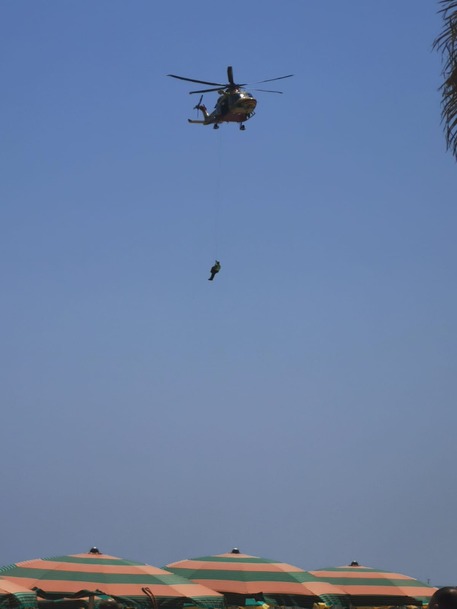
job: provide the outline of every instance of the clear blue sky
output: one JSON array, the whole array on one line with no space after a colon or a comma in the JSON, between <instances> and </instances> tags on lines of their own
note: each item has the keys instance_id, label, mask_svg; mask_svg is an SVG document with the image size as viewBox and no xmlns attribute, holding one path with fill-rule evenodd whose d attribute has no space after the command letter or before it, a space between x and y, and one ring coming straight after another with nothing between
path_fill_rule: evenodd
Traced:
<instances>
[{"instance_id":1,"label":"clear blue sky","mask_svg":"<svg viewBox=\"0 0 457 609\"><path fill-rule=\"evenodd\" d=\"M5 0L0 4L0 204L1 332L0 339L2 523L1 563L85 551L96 544L103 552L160 566L183 558L227 551L233 548L311 569L357 561L365 565L397 571L437 584L455 583L456 444L456 164L446 151L440 121L440 59L430 48L441 26L437 2L421 0L312 0L201 2ZM236 79L250 82L291 73L296 76L279 84L285 95L258 94L258 112L243 134L232 124L218 130L186 124L197 98L187 95L192 86L166 77L168 72L211 81L225 78L227 65L233 65ZM215 256L221 260L223 270L212 284L206 280ZM208 93L204 101L211 106L217 97Z\"/></svg>"}]
</instances>

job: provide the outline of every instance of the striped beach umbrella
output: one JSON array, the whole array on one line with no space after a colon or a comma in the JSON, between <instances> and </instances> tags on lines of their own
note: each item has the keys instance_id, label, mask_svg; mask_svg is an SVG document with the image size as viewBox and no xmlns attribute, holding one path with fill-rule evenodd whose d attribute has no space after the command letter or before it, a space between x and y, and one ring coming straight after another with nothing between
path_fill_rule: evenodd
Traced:
<instances>
[{"instance_id":1,"label":"striped beach umbrella","mask_svg":"<svg viewBox=\"0 0 457 609\"><path fill-rule=\"evenodd\" d=\"M60 598L95 597L110 596L124 606L180 609L186 605L214 609L223 609L223 597L211 590L182 578L170 572L142 563L122 559L101 553L94 547L89 553L20 562L0 570L0 576L30 590L37 589L42 598L56 600Z\"/></svg>"},{"instance_id":2,"label":"striped beach umbrella","mask_svg":"<svg viewBox=\"0 0 457 609\"><path fill-rule=\"evenodd\" d=\"M314 603L321 601L323 596L337 596L344 593L335 586L319 580L307 572L297 567L272 560L243 554L236 549L229 553L184 560L169 564L164 568L223 594L228 605L245 605L248 599L265 600L268 604L285 606L312 607Z\"/></svg>"},{"instance_id":3,"label":"striped beach umbrella","mask_svg":"<svg viewBox=\"0 0 457 609\"><path fill-rule=\"evenodd\" d=\"M0 609L37 609L37 599L36 594L32 591L6 579L0 578Z\"/></svg>"},{"instance_id":4,"label":"striped beach umbrella","mask_svg":"<svg viewBox=\"0 0 457 609\"><path fill-rule=\"evenodd\" d=\"M346 566L315 570L309 572L321 581L331 583L337 586L347 594L352 605L372 607L379 606L419 606L423 604L428 604L430 598L436 589L420 581L409 576L375 569L359 565L355 560L350 565Z\"/></svg>"}]
</instances>

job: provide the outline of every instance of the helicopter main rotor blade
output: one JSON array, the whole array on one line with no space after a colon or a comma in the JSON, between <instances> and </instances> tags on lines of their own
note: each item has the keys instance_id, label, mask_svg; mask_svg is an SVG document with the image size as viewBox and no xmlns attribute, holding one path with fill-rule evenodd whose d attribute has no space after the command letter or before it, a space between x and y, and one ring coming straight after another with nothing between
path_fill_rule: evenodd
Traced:
<instances>
[{"instance_id":1,"label":"helicopter main rotor blade","mask_svg":"<svg viewBox=\"0 0 457 609\"><path fill-rule=\"evenodd\" d=\"M194 94L210 92L219 91L221 90L221 86L223 88L225 88L225 85L222 85L215 88L211 88L202 90L190 91L189 94Z\"/></svg>"},{"instance_id":2,"label":"helicopter main rotor blade","mask_svg":"<svg viewBox=\"0 0 457 609\"><path fill-rule=\"evenodd\" d=\"M206 81L198 80L180 76L171 74L168 74L167 76L186 81L198 83L203 84L212 85L220 87L224 87L227 85L220 83L210 82Z\"/></svg>"},{"instance_id":3,"label":"helicopter main rotor blade","mask_svg":"<svg viewBox=\"0 0 457 609\"><path fill-rule=\"evenodd\" d=\"M289 74L291 75L287 75L275 78L258 81L257 81L253 83L245 83L248 84L259 84L263 83L268 82L279 80L287 78L294 76L293 74Z\"/></svg>"},{"instance_id":4,"label":"helicopter main rotor blade","mask_svg":"<svg viewBox=\"0 0 457 609\"><path fill-rule=\"evenodd\" d=\"M228 66L227 70L228 80L230 84L230 85L234 86L235 84L233 78L233 70L232 66Z\"/></svg>"},{"instance_id":5,"label":"helicopter main rotor blade","mask_svg":"<svg viewBox=\"0 0 457 609\"><path fill-rule=\"evenodd\" d=\"M256 89L250 89L254 91L264 92L275 93L279 94L283 94L283 92L278 90L274 90Z\"/></svg>"}]
</instances>

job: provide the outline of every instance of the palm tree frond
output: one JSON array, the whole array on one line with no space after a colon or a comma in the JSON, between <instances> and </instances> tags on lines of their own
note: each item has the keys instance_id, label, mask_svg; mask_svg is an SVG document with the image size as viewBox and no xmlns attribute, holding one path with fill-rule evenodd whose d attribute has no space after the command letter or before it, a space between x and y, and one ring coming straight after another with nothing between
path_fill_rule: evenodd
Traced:
<instances>
[{"instance_id":1,"label":"palm tree frond","mask_svg":"<svg viewBox=\"0 0 457 609\"><path fill-rule=\"evenodd\" d=\"M433 48L442 53L443 63L443 83L440 88L442 96L442 102L441 113L445 134L447 147L457 160L457 0L439 0L442 7L439 11L443 19L443 30L435 40L433 44Z\"/></svg>"}]
</instances>

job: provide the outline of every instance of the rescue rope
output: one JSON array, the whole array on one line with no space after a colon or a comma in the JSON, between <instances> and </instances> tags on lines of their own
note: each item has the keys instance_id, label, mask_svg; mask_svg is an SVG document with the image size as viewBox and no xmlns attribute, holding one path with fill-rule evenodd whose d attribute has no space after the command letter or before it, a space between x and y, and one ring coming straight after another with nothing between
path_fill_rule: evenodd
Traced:
<instances>
[{"instance_id":1,"label":"rescue rope","mask_svg":"<svg viewBox=\"0 0 457 609\"><path fill-rule=\"evenodd\" d=\"M221 215L224 192L222 188L222 172L223 168L222 159L222 141L221 130L217 130L215 134L217 152L216 150L216 170L215 191L216 189L214 208L214 230L213 234L214 244L213 243L214 258L218 260L220 253L220 235Z\"/></svg>"}]
</instances>

